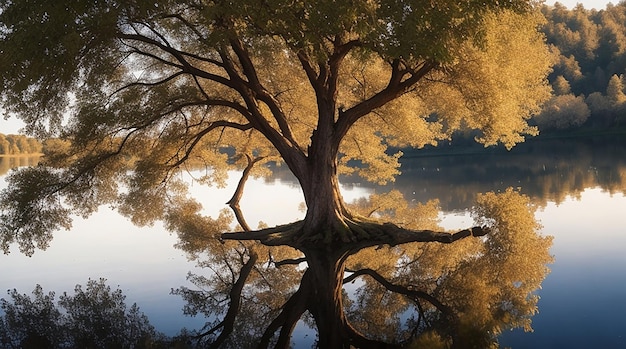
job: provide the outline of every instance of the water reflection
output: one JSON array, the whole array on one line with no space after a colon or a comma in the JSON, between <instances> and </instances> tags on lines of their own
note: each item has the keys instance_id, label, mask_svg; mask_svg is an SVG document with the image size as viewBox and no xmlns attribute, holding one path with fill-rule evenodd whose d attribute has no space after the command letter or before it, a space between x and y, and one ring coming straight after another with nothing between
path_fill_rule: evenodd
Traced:
<instances>
[{"instance_id":1,"label":"water reflection","mask_svg":"<svg viewBox=\"0 0 626 349\"><path fill-rule=\"evenodd\" d=\"M494 343L496 333L510 327L527 325L538 307L532 291L541 284L546 272L548 239L524 232L463 241L451 245L423 244L403 245L399 247L363 250L349 259L351 273L347 274L346 294L349 298L347 314L355 329L377 340L408 344L411 338L427 347L449 346L455 338L473 339L480 346ZM533 202L554 209L547 201L565 204L589 187L597 187L610 192L624 192L624 146L596 140L580 143L558 140L523 145L505 157L498 153L410 158L403 163L403 174L393 186L399 193L377 196L355 203L366 216L372 214L372 208L377 207L376 216L397 215L394 219L410 224L435 227L437 209L434 203L418 205L414 203L437 197L443 210L464 209L472 205L476 193L497 189L504 192L507 186L519 187ZM170 227L180 233L179 245L203 267L189 276L193 284L175 291L186 301L185 312L207 315L207 326L190 335L205 344L216 340L225 326L233 326L233 333L228 342L234 348L263 337L281 311L281 306L297 292L306 266L280 262L298 260L296 251L271 249L255 244L222 243L213 237L230 222L227 216L214 216L214 221L199 220L197 227ZM225 321L233 303L232 292L243 274L249 273L240 294L239 314L231 325ZM547 295L564 293L558 286L564 280L550 281L553 275L544 283L552 287L543 291ZM568 227L549 225L548 234L573 233ZM557 247L555 269L569 260ZM587 250L569 254L572 262L589 253L592 245ZM314 324L306 313L297 328ZM590 218L590 231L605 218ZM528 207L524 204L510 202L506 207ZM624 273L616 266L624 264L613 263L613 273ZM377 282L377 275L385 276L387 282ZM568 282L569 293L577 284ZM591 274L591 263L579 262L587 265ZM376 188L379 193L390 188ZM579 283L590 284L586 278ZM403 204L399 197L407 198Z\"/></svg>"},{"instance_id":2,"label":"water reflection","mask_svg":"<svg viewBox=\"0 0 626 349\"><path fill-rule=\"evenodd\" d=\"M35 166L39 162L40 156L0 156L0 176L7 174L9 170L14 168L26 166Z\"/></svg>"},{"instance_id":3,"label":"water reflection","mask_svg":"<svg viewBox=\"0 0 626 349\"><path fill-rule=\"evenodd\" d=\"M16 290L9 291L9 299L0 299L0 309L4 314L0 319L0 344L2 348L40 349L75 348L156 348L158 343L162 338L135 304L127 308L125 297L120 289L114 290L106 284L104 279L89 280L84 288L80 285L76 286L74 294L63 293L56 301L54 292L45 293L40 285L37 285L31 295L21 294Z\"/></svg>"},{"instance_id":4,"label":"water reflection","mask_svg":"<svg viewBox=\"0 0 626 349\"><path fill-rule=\"evenodd\" d=\"M438 199L444 211L464 210L472 206L476 194L491 191L502 191L508 187L518 187L535 202L543 205L548 201L560 203L568 196L577 196L587 188L600 187L612 193L626 191L626 146L622 136L609 137L577 139L538 139L520 144L508 152L502 149L476 149L468 154L458 154L458 149L451 148L429 152L408 153L402 158L401 175L391 187L401 191L406 197L419 202L425 202L432 199Z\"/></svg>"},{"instance_id":5,"label":"water reflection","mask_svg":"<svg viewBox=\"0 0 626 349\"><path fill-rule=\"evenodd\" d=\"M537 297L533 294L548 273L547 264L553 260L548 252L552 239L538 235L538 228L529 199L512 190L499 194L479 195L479 208L474 212L480 223L492 225L492 233L482 239L470 238L450 244L416 243L363 249L349 257L344 281L347 317L354 331L361 333L370 341L394 347L399 346L436 348L484 348L497 345L497 335L506 329L519 328L530 329L531 318L537 310ZM279 343L282 332L288 331L286 318L295 317L291 324L316 328L313 320L307 313L300 319L299 295L316 286L306 284L307 264L301 263L299 251L282 247L269 248L257 243L221 242L214 238L224 227L217 221L200 220L182 216L194 211L182 209L180 222L198 222L195 226L186 225L177 227L181 238L179 247L185 249L205 270L188 276L196 287L182 287L173 292L186 300L185 312L191 315L201 314L210 319L203 328L190 334L199 346L235 348L273 345ZM424 204L409 204L398 191L359 200L353 204L353 209L364 215L403 222L404 227L415 229L441 229L437 225L438 208L435 201ZM293 338L299 346L303 338ZM208 232L206 226L214 227Z\"/></svg>"}]
</instances>

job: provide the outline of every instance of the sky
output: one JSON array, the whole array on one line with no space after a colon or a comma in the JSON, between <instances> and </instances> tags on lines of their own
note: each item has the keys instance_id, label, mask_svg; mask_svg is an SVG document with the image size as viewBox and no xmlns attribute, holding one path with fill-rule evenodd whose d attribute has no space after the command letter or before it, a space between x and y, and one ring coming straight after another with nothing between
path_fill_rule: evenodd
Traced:
<instances>
[{"instance_id":1,"label":"sky","mask_svg":"<svg viewBox=\"0 0 626 349\"><path fill-rule=\"evenodd\" d=\"M583 4L584 8L589 9L594 8L598 10L606 8L607 3L611 3L616 4L620 2L620 0L607 1L603 0L565 0L557 1L570 9L574 7L579 3ZM544 2L549 5L556 3L552 0L548 0Z\"/></svg>"},{"instance_id":2,"label":"sky","mask_svg":"<svg viewBox=\"0 0 626 349\"><path fill-rule=\"evenodd\" d=\"M609 1L601 0L584 0L580 1L574 0L562 0L558 1L565 6L570 9L576 6L577 3L582 3L586 9L604 9L608 3L618 4L620 0ZM22 123L14 118L10 118L9 120L4 120L4 118L0 116L0 133L5 134L14 134L19 133L20 128L22 127ZM545 4L553 5L555 2L551 0L547 0ZM1 110L0 111L0 115L4 116Z\"/></svg>"}]
</instances>

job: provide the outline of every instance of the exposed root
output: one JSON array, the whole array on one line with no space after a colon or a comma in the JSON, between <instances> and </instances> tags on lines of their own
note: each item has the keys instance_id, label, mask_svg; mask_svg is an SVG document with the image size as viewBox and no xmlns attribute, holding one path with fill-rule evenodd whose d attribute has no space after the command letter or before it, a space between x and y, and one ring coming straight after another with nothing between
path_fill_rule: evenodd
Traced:
<instances>
[{"instance_id":1,"label":"exposed root","mask_svg":"<svg viewBox=\"0 0 626 349\"><path fill-rule=\"evenodd\" d=\"M474 227L453 233L428 230L412 230L403 228L391 223L380 223L358 219L343 219L336 222L331 229L311 233L311 229L305 229L305 222L301 221L269 228L247 232L224 233L221 237L225 240L256 240L267 246L287 245L298 249L302 247L323 246L347 247L349 249L358 249L375 246L384 245L393 246L413 242L428 242L451 243L470 236L479 237L488 234L490 230L488 227Z\"/></svg>"}]
</instances>

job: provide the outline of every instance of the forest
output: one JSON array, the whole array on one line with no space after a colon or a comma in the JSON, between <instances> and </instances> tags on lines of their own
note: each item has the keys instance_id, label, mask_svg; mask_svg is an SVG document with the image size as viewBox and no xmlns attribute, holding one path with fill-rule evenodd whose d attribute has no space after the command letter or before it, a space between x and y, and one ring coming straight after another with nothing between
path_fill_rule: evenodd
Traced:
<instances>
[{"instance_id":1,"label":"forest","mask_svg":"<svg viewBox=\"0 0 626 349\"><path fill-rule=\"evenodd\" d=\"M13 135L15 134L5 135L0 132L0 155L16 155L37 154L42 152L42 144L34 138L23 135Z\"/></svg>"},{"instance_id":2,"label":"forest","mask_svg":"<svg viewBox=\"0 0 626 349\"><path fill-rule=\"evenodd\" d=\"M603 10L585 9L581 4L570 10L558 3L553 6L543 5L542 12L546 21L542 28L554 57L553 71L548 77L553 89L553 96L544 105L541 113L534 118L541 131L573 129L579 127L607 128L620 127L626 114L626 95L624 89L626 66L626 3L622 1L617 5L610 4Z\"/></svg>"}]
</instances>

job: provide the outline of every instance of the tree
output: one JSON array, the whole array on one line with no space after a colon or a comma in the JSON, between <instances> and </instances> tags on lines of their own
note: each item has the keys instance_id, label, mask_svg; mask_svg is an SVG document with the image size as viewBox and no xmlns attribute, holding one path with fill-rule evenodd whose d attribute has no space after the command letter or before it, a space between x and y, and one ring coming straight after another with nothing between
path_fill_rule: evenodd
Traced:
<instances>
[{"instance_id":1,"label":"tree","mask_svg":"<svg viewBox=\"0 0 626 349\"><path fill-rule=\"evenodd\" d=\"M556 95L546 103L541 113L535 117L536 122L541 130L558 129L566 129L579 126L586 122L591 112L582 96L575 96L572 94Z\"/></svg>"},{"instance_id":2,"label":"tree","mask_svg":"<svg viewBox=\"0 0 626 349\"><path fill-rule=\"evenodd\" d=\"M613 75L609 80L606 90L606 94L610 102L612 107L616 109L618 108L626 102L626 94L624 91L623 76Z\"/></svg>"},{"instance_id":3,"label":"tree","mask_svg":"<svg viewBox=\"0 0 626 349\"><path fill-rule=\"evenodd\" d=\"M223 240L258 241L267 246L290 246L301 252L308 266L300 285L268 329L267 336L280 329L277 346L285 346L298 318L308 310L318 329L320 347L368 346L375 342L352 328L345 316L341 294L347 257L366 247L421 242L452 242L467 237L484 235L489 229L477 227L454 233L407 229L354 214L342 200L338 185L338 173L353 172L378 183L393 180L401 153L387 154L387 147L419 147L450 138L457 129L477 129L477 140L486 145L502 143L509 148L537 131L526 122L550 93L545 78L549 68L549 55L537 27L541 23L533 1L439 2L405 1L300 2L218 1L75 1L69 4L37 0L29 3L0 1L1 79L4 108L25 120L26 130L34 134L50 133L72 142L73 148L36 168L23 170L9 177L14 185L1 196L3 247L16 240L26 253L33 253L34 243L45 248L55 229L67 226L69 212L88 215L102 204L114 205L140 225L159 219L171 219L185 200L185 186L174 174L201 165L209 168L201 180L220 184L228 164L243 171L243 179L265 162L282 160L298 180L304 195L306 214L302 221L250 232L237 214L237 197L230 203L244 232L221 234ZM250 250L240 258L254 263L256 253ZM187 216L201 222L198 208Z\"/></svg>"},{"instance_id":4,"label":"tree","mask_svg":"<svg viewBox=\"0 0 626 349\"><path fill-rule=\"evenodd\" d=\"M112 291L104 279L97 280L89 280L84 290L81 285L77 285L73 295L65 293L59 299L58 306L54 304L55 292L44 293L41 286L37 285L31 296L20 294L15 289L8 292L11 300L0 299L0 307L4 314L0 319L0 342L3 348L121 348L150 347L152 342L159 338L146 317L134 303L129 310L124 302L125 297L119 289Z\"/></svg>"},{"instance_id":5,"label":"tree","mask_svg":"<svg viewBox=\"0 0 626 349\"><path fill-rule=\"evenodd\" d=\"M375 340L408 345L408 347L437 347L431 341L436 341L440 347L485 348L497 343L497 335L509 329L521 327L529 331L531 316L536 313L538 297L534 293L548 272L546 265L552 261L549 251L551 238L537 234L538 225L534 217L535 207L528 198L509 188L500 194L491 193L480 195L473 212L477 219L493 221L494 232L483 239L465 239L454 244L416 243L363 249L348 258L347 265L348 275L343 282L351 285L350 295L344 295L347 317L354 328ZM188 276L197 288L182 287L174 291L186 300L185 312L195 315L203 314L210 320L204 328L191 334L191 342L201 347L240 348L253 346L280 311L305 271L284 263L277 268L268 267L267 253L258 253L258 265L251 269L248 281L251 285L241 297L241 312L247 315L230 322L228 302L248 264L240 255L232 254L233 247L218 249L206 248L206 254L196 255L198 251L187 243L182 248L198 258L199 265L206 271ZM439 208L436 200L422 204L408 203L399 191L371 195L348 205L353 211L369 217L378 216L400 221L405 228L439 230L438 221ZM221 341L217 340L220 326L233 326L237 335ZM273 257L288 258L272 250ZM304 322L310 326L312 321L305 315ZM207 239L205 246L211 245L211 239Z\"/></svg>"},{"instance_id":6,"label":"tree","mask_svg":"<svg viewBox=\"0 0 626 349\"><path fill-rule=\"evenodd\" d=\"M553 88L556 95L566 95L571 93L571 87L568 81L561 75L559 75L555 80L552 85L553 85Z\"/></svg>"}]
</instances>

